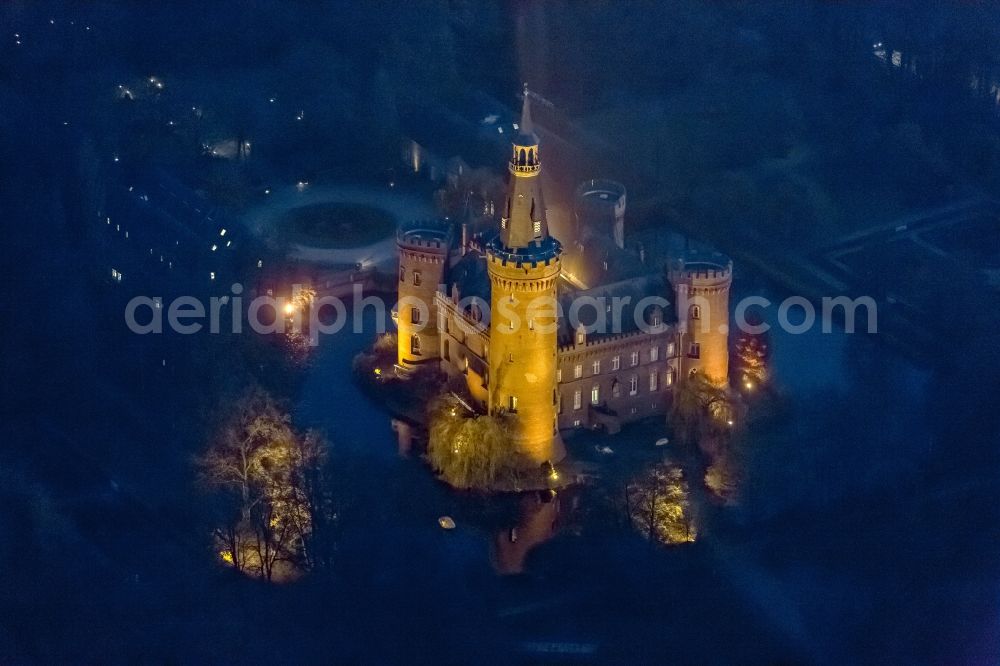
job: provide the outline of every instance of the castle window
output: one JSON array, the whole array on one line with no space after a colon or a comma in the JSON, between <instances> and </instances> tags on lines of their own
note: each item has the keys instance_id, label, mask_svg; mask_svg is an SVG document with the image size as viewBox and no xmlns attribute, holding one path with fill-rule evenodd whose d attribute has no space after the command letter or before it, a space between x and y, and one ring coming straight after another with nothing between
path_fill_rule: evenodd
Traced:
<instances>
[{"instance_id":1,"label":"castle window","mask_svg":"<svg viewBox=\"0 0 1000 666\"><path fill-rule=\"evenodd\" d=\"M556 379L557 383L561 383L562 381L562 372L561 368L557 368L556 375Z\"/></svg>"},{"instance_id":2,"label":"castle window","mask_svg":"<svg viewBox=\"0 0 1000 666\"><path fill-rule=\"evenodd\" d=\"M638 377L634 375L630 379L630 386L629 395L636 395L638 390Z\"/></svg>"},{"instance_id":3,"label":"castle window","mask_svg":"<svg viewBox=\"0 0 1000 666\"><path fill-rule=\"evenodd\" d=\"M414 271L413 274L413 282L414 286L419 286L421 283L421 275L420 271Z\"/></svg>"},{"instance_id":4,"label":"castle window","mask_svg":"<svg viewBox=\"0 0 1000 666\"><path fill-rule=\"evenodd\" d=\"M450 360L450 347L449 342L446 338L443 342L443 356L445 360Z\"/></svg>"},{"instance_id":5,"label":"castle window","mask_svg":"<svg viewBox=\"0 0 1000 666\"><path fill-rule=\"evenodd\" d=\"M661 313L657 311L652 314L652 326L661 326Z\"/></svg>"},{"instance_id":6,"label":"castle window","mask_svg":"<svg viewBox=\"0 0 1000 666\"><path fill-rule=\"evenodd\" d=\"M653 362L657 361L659 357L659 350L657 346L653 346L650 350L650 361Z\"/></svg>"},{"instance_id":7,"label":"castle window","mask_svg":"<svg viewBox=\"0 0 1000 666\"><path fill-rule=\"evenodd\" d=\"M517 396L511 395L508 402L509 411L513 412L517 412Z\"/></svg>"},{"instance_id":8,"label":"castle window","mask_svg":"<svg viewBox=\"0 0 1000 666\"><path fill-rule=\"evenodd\" d=\"M652 371L649 376L649 390L652 392L658 390L659 384L659 377L657 371Z\"/></svg>"},{"instance_id":9,"label":"castle window","mask_svg":"<svg viewBox=\"0 0 1000 666\"><path fill-rule=\"evenodd\" d=\"M596 384L592 386L591 397L591 405L598 405L600 400L600 386Z\"/></svg>"},{"instance_id":10,"label":"castle window","mask_svg":"<svg viewBox=\"0 0 1000 666\"><path fill-rule=\"evenodd\" d=\"M612 381L612 397L620 397L621 391L620 387L620 383L616 380Z\"/></svg>"},{"instance_id":11,"label":"castle window","mask_svg":"<svg viewBox=\"0 0 1000 666\"><path fill-rule=\"evenodd\" d=\"M639 363L639 352L635 351L634 350L631 354L631 365L634 367L638 365Z\"/></svg>"},{"instance_id":12,"label":"castle window","mask_svg":"<svg viewBox=\"0 0 1000 666\"><path fill-rule=\"evenodd\" d=\"M510 351L507 356L507 359L509 363L513 363L514 362L514 358L512 353Z\"/></svg>"},{"instance_id":13,"label":"castle window","mask_svg":"<svg viewBox=\"0 0 1000 666\"><path fill-rule=\"evenodd\" d=\"M421 324L421 316L420 307L411 307L411 324Z\"/></svg>"},{"instance_id":14,"label":"castle window","mask_svg":"<svg viewBox=\"0 0 1000 666\"><path fill-rule=\"evenodd\" d=\"M582 364L576 364L574 367L574 378L577 379L581 377L582 377Z\"/></svg>"},{"instance_id":15,"label":"castle window","mask_svg":"<svg viewBox=\"0 0 1000 666\"><path fill-rule=\"evenodd\" d=\"M700 358L700 343L696 342L691 342L689 347L688 356L691 358Z\"/></svg>"},{"instance_id":16,"label":"castle window","mask_svg":"<svg viewBox=\"0 0 1000 666\"><path fill-rule=\"evenodd\" d=\"M582 393L580 389L576 389L574 393L573 406L574 410L579 410L582 406Z\"/></svg>"},{"instance_id":17,"label":"castle window","mask_svg":"<svg viewBox=\"0 0 1000 666\"><path fill-rule=\"evenodd\" d=\"M581 427L581 421L578 419L577 419L573 421L573 426L577 428L580 427Z\"/></svg>"},{"instance_id":18,"label":"castle window","mask_svg":"<svg viewBox=\"0 0 1000 666\"><path fill-rule=\"evenodd\" d=\"M675 353L675 345L673 342L669 342L667 346L667 355L668 357L672 357Z\"/></svg>"},{"instance_id":19,"label":"castle window","mask_svg":"<svg viewBox=\"0 0 1000 666\"><path fill-rule=\"evenodd\" d=\"M696 320L701 318L701 311L699 305L692 305L690 308L690 319Z\"/></svg>"},{"instance_id":20,"label":"castle window","mask_svg":"<svg viewBox=\"0 0 1000 666\"><path fill-rule=\"evenodd\" d=\"M405 279L405 267L401 266L399 268L399 281L404 283Z\"/></svg>"},{"instance_id":21,"label":"castle window","mask_svg":"<svg viewBox=\"0 0 1000 666\"><path fill-rule=\"evenodd\" d=\"M592 374L599 375L601 370L601 365L600 360L595 360L592 364Z\"/></svg>"},{"instance_id":22,"label":"castle window","mask_svg":"<svg viewBox=\"0 0 1000 666\"><path fill-rule=\"evenodd\" d=\"M674 384L675 377L675 373L673 369L669 368L666 375L665 384L668 388Z\"/></svg>"},{"instance_id":23,"label":"castle window","mask_svg":"<svg viewBox=\"0 0 1000 666\"><path fill-rule=\"evenodd\" d=\"M541 234L541 221L534 221L533 224L533 231L536 236Z\"/></svg>"},{"instance_id":24,"label":"castle window","mask_svg":"<svg viewBox=\"0 0 1000 666\"><path fill-rule=\"evenodd\" d=\"M506 218L502 218L501 221L501 229L506 229L507 227L507 220Z\"/></svg>"},{"instance_id":25,"label":"castle window","mask_svg":"<svg viewBox=\"0 0 1000 666\"><path fill-rule=\"evenodd\" d=\"M420 339L418 335L415 334L411 336L410 342L411 354L416 355L420 355Z\"/></svg>"},{"instance_id":26,"label":"castle window","mask_svg":"<svg viewBox=\"0 0 1000 666\"><path fill-rule=\"evenodd\" d=\"M528 322L528 329L530 330L534 330L534 328L533 319L529 319Z\"/></svg>"},{"instance_id":27,"label":"castle window","mask_svg":"<svg viewBox=\"0 0 1000 666\"><path fill-rule=\"evenodd\" d=\"M618 371L620 368L620 357L621 356L617 355L612 358L611 363L611 367L612 371Z\"/></svg>"}]
</instances>

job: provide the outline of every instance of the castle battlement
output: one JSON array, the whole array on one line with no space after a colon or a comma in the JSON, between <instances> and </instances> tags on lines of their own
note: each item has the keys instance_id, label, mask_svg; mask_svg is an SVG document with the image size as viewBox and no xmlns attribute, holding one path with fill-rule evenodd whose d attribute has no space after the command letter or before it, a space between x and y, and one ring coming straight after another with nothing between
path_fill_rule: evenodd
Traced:
<instances>
[{"instance_id":1,"label":"castle battlement","mask_svg":"<svg viewBox=\"0 0 1000 666\"><path fill-rule=\"evenodd\" d=\"M558 345L557 349L560 354L568 354L575 351L580 352L592 348L602 347L621 342L631 342L638 338L665 335L671 331L671 327L662 323L655 331L644 331L640 329L626 332L611 334L607 334L591 338L587 337L584 344L580 345L573 342Z\"/></svg>"},{"instance_id":2,"label":"castle battlement","mask_svg":"<svg viewBox=\"0 0 1000 666\"><path fill-rule=\"evenodd\" d=\"M694 283L702 281L727 281L731 279L733 264L729 258L717 252L709 253L690 252L684 257L676 261L668 270L668 277L671 283L682 282Z\"/></svg>"},{"instance_id":3,"label":"castle battlement","mask_svg":"<svg viewBox=\"0 0 1000 666\"><path fill-rule=\"evenodd\" d=\"M495 266L506 268L512 267L519 269L528 267L533 268L558 264L562 250L562 246L555 238L546 237L525 248L510 249L503 246L496 239L487 244L486 253L487 261Z\"/></svg>"},{"instance_id":4,"label":"castle battlement","mask_svg":"<svg viewBox=\"0 0 1000 666\"><path fill-rule=\"evenodd\" d=\"M440 220L425 220L406 223L397 230L397 243L401 249L407 249L434 253L447 252L450 248L452 240L452 229L450 223Z\"/></svg>"}]
</instances>

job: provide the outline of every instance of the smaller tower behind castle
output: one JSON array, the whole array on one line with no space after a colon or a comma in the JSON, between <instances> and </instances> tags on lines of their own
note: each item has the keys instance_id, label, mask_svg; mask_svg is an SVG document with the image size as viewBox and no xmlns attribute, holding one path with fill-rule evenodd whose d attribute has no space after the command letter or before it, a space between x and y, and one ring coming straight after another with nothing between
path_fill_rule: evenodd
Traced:
<instances>
[{"instance_id":1,"label":"smaller tower behind castle","mask_svg":"<svg viewBox=\"0 0 1000 666\"><path fill-rule=\"evenodd\" d=\"M434 295L444 280L452 238L451 226L445 222L432 220L409 223L400 228L397 234L399 269L397 323L398 339L398 366L405 370L429 361L435 361L440 357L436 307L434 301Z\"/></svg>"},{"instance_id":2,"label":"smaller tower behind castle","mask_svg":"<svg viewBox=\"0 0 1000 666\"><path fill-rule=\"evenodd\" d=\"M732 279L732 261L718 253L688 252L668 269L668 279L674 290L680 338L680 371L683 379L695 372L703 372L712 383L721 387L728 384L729 293Z\"/></svg>"}]
</instances>

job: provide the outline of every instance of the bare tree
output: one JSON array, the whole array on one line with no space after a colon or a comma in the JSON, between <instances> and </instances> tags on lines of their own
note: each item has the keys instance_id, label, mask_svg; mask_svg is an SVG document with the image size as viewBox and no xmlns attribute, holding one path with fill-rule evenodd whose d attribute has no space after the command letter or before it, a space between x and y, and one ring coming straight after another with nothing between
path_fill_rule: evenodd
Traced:
<instances>
[{"instance_id":1,"label":"bare tree","mask_svg":"<svg viewBox=\"0 0 1000 666\"><path fill-rule=\"evenodd\" d=\"M327 556L317 557L313 547L317 526L326 527L333 519L322 471L327 459L327 444L319 434L311 431L301 436L292 429L289 417L268 394L259 389L252 389L235 406L233 414L224 424L206 452L197 460L201 481L209 488L222 491L227 513L215 534L222 558L240 571L269 580L294 576Z\"/></svg>"}]
</instances>

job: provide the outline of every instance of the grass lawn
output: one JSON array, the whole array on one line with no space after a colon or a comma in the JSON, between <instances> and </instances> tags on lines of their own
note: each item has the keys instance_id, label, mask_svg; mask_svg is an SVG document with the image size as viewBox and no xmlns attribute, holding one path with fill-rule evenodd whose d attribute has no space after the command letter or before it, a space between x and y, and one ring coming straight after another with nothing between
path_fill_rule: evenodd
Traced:
<instances>
[{"instance_id":1,"label":"grass lawn","mask_svg":"<svg viewBox=\"0 0 1000 666\"><path fill-rule=\"evenodd\" d=\"M305 206L293 209L287 213L282 225L289 242L317 247L332 248L351 248L365 246L389 236L396 229L396 220L391 214L379 208L363 205L347 203L324 203Z\"/></svg>"}]
</instances>

